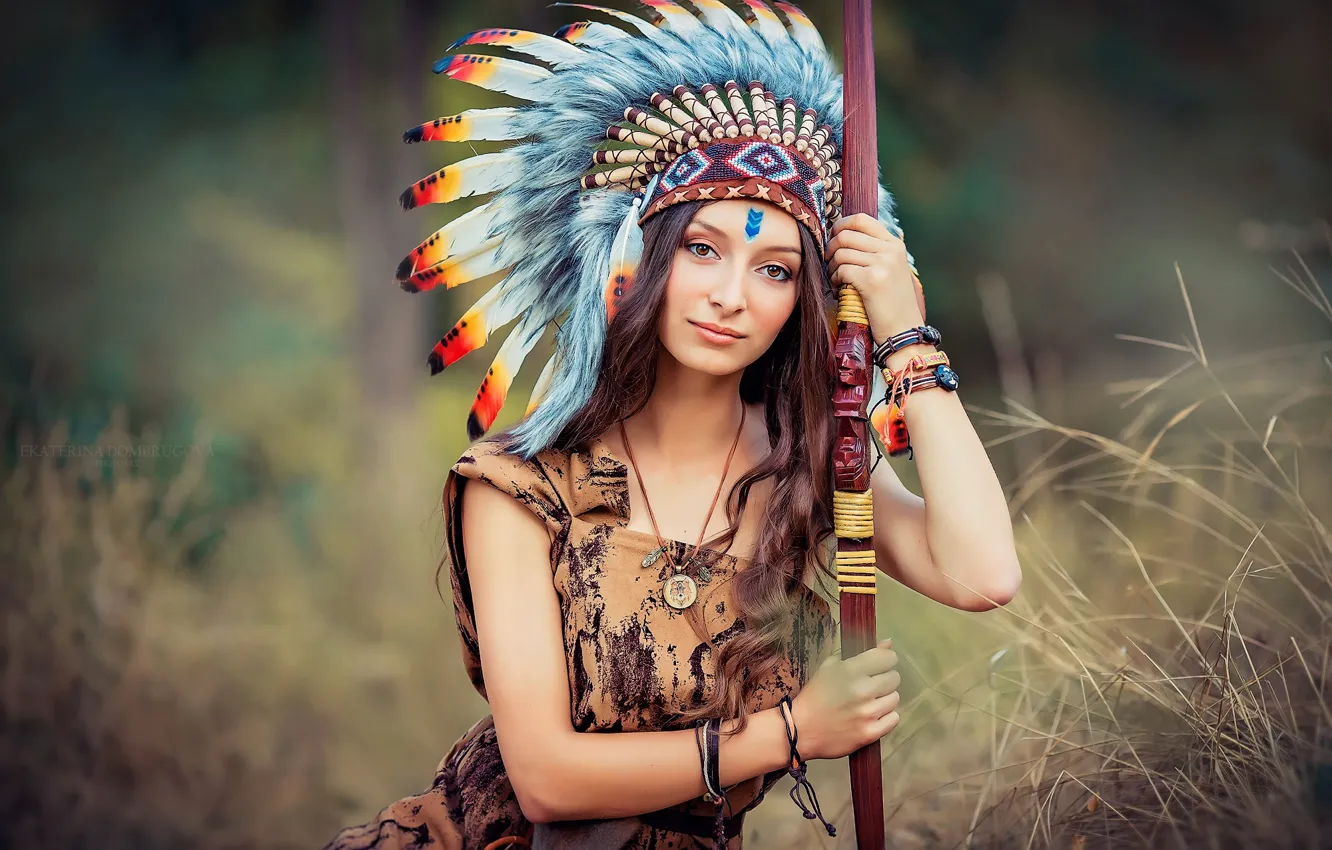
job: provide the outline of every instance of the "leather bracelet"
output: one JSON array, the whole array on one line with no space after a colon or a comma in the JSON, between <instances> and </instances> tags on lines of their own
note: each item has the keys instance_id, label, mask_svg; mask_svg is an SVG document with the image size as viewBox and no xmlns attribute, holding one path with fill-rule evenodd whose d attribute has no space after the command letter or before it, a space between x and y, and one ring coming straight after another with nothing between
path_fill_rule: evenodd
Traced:
<instances>
[{"instance_id":1,"label":"leather bracelet","mask_svg":"<svg viewBox=\"0 0 1332 850\"><path fill-rule=\"evenodd\" d=\"M707 735L708 763L708 784L714 797L719 804L724 803L726 799L721 787L719 764L720 719L712 719L705 728Z\"/></svg>"},{"instance_id":2,"label":"leather bracelet","mask_svg":"<svg viewBox=\"0 0 1332 850\"><path fill-rule=\"evenodd\" d=\"M941 332L929 325L925 325L903 331L890 337L875 347L872 358L874 362L882 368L886 366L886 359L889 355L910 345L923 344L938 346L942 340Z\"/></svg>"},{"instance_id":3,"label":"leather bracelet","mask_svg":"<svg viewBox=\"0 0 1332 850\"><path fill-rule=\"evenodd\" d=\"M889 401L904 404L905 397L915 391L937 387L949 392L956 392L960 384L960 379L956 372L948 365L939 365L929 373L908 378L904 382L896 398L890 398Z\"/></svg>"},{"instance_id":4,"label":"leather bracelet","mask_svg":"<svg viewBox=\"0 0 1332 850\"><path fill-rule=\"evenodd\" d=\"M704 799L715 803L716 807L713 826L714 850L725 850L726 840L726 825L725 810L729 803L721 789L719 763L720 720L710 718L703 721L701 727L704 783L706 789Z\"/></svg>"}]
</instances>

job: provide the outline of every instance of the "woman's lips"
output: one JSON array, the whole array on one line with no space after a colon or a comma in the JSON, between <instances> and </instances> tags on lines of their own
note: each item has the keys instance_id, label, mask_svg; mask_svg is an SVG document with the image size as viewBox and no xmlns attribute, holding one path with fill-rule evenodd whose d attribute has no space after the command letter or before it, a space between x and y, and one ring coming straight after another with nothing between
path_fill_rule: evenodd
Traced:
<instances>
[{"instance_id":1,"label":"woman's lips","mask_svg":"<svg viewBox=\"0 0 1332 850\"><path fill-rule=\"evenodd\" d=\"M725 334L712 330L696 323L691 322L704 340L710 343L718 345L728 345L739 342L743 337L738 337Z\"/></svg>"}]
</instances>

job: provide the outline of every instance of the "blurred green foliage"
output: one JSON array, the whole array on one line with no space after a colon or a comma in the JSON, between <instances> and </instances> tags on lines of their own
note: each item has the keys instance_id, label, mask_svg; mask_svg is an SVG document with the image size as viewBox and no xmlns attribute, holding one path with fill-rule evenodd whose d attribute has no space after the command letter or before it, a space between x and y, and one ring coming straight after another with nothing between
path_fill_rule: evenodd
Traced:
<instances>
[{"instance_id":1,"label":"blurred green foliage","mask_svg":"<svg viewBox=\"0 0 1332 850\"><path fill-rule=\"evenodd\" d=\"M438 556L438 498L445 471L464 446L466 409L499 340L431 381L423 363L432 338L421 338L411 398L399 409L380 409L360 372L365 288L400 300L387 262L377 280L362 281L357 258L398 257L461 210L418 209L400 230L349 227L344 171L348 140L359 130L372 178L356 212L363 224L401 220L399 165L414 166L407 181L472 152L424 145L399 154L407 126L505 99L402 66L413 15L421 15L432 59L464 31L496 24L545 31L592 14L521 0L481 4L355 3L361 55L339 54L328 37L330 10L347 3L76 0L72 5L25 5L0 38L6 107L0 115L0 191L7 225L0 233L0 422L4 465L22 468L21 448L47 440L58 423L70 444L93 444L110 428L132 440L209 446L204 479L170 512L171 526L204 595L154 600L181 635L207 609L213 625L265 663L210 680L219 691L242 679L258 688L256 716L289 698L342 710L329 792L351 813L418 788L448 744L483 709L461 678L447 607L427 591ZM1039 404L1069 426L1111 433L1129 416L1103 397L1105 381L1166 372L1178 354L1114 341L1114 333L1178 340L1186 323L1173 264L1181 265L1210 353L1243 352L1326 334L1326 324L1296 296L1266 282L1301 256L1327 281L1327 200L1332 197L1332 117L1317 81L1332 78L1332 54L1318 35L1332 30L1332 6L1317 0L1086 3L907 0L875 3L881 164L926 288L930 313L966 383L967 402L997 406L1004 387L976 282L984 274L1004 277ZM447 330L485 283L415 297L433 338ZM153 465L97 467L86 490L147 476L167 487L186 466L170 456ZM352 64L367 93L362 127L338 124L336 71ZM917 649L924 681L971 639L949 619L932 649ZM840 54L840 3L810 0L802 5ZM888 602L903 631L930 632L915 598L895 595ZM499 426L520 415L533 374L514 387ZM145 527L160 518L163 504L151 500L125 515ZM402 89L415 72L424 88L422 113ZM163 670L191 670L192 643ZM35 512L31 530L52 520Z\"/></svg>"},{"instance_id":2,"label":"blurred green foliage","mask_svg":"<svg viewBox=\"0 0 1332 850\"><path fill-rule=\"evenodd\" d=\"M16 424L71 420L76 433L97 431L114 405L127 402L134 418L179 431L207 418L218 433L219 499L236 504L265 489L289 493L295 511L347 457L334 435L356 411L353 280L346 259L355 239L340 216L335 148L346 131L332 122L331 68L352 58L332 55L325 32L329 7L302 2L158 3L79 2L73 9L32 8L7 42L5 65L14 86L4 118L4 299L0 378L9 407L7 449L13 453ZM901 2L877 6L881 164L926 284L932 319L944 329L978 399L992 398L995 373L974 283L978 274L997 271L1009 281L1029 358L1043 354L1088 377L1113 372L1123 358L1086 347L1117 332L1153 335L1176 328L1171 264L1178 261L1199 285L1224 293L1211 309L1224 336L1259 308L1245 289L1286 246L1281 239L1246 245L1237 234L1246 219L1295 221L1292 240L1307 248L1331 191L1329 118L1306 86L1327 74L1328 55L1302 34L1330 21L1325 4L1292 0L1259 8L1227 2L1129 3L1114 7L988 0L980 4ZM408 123L501 99L461 85L427 78L428 113L402 122L393 69L405 21L400 3L362 8L365 80L375 104L366 137L390 148ZM497 23L547 31L584 13L511 0L484 8L425 3L432 57L468 29ZM444 331L473 295L462 291L419 299L433 334ZM823 1L805 4L835 54L840 52L839 6ZM425 233L453 214L429 209L411 224ZM456 390L421 380L432 410ZM400 216L387 182L373 216ZM449 374L463 387L486 365L467 363ZM441 424L459 445L463 415L454 409ZM1281 319L1308 329L1298 309L1271 307ZM416 161L436 168L445 154L433 149ZM384 299L399 297L385 270ZM411 242L384 248L404 254Z\"/></svg>"}]
</instances>

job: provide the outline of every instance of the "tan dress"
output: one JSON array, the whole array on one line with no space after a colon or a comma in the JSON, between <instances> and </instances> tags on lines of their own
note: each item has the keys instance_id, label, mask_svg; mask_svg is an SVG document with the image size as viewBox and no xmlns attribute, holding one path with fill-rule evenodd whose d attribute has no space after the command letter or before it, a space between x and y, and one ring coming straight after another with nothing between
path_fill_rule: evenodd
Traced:
<instances>
[{"instance_id":1,"label":"tan dress","mask_svg":"<svg viewBox=\"0 0 1332 850\"><path fill-rule=\"evenodd\" d=\"M599 438L579 452L542 452L528 462L501 452L492 440L470 447L449 472L444 491L448 570L465 665L472 684L485 697L469 579L463 556L459 513L464 479L482 480L511 496L545 522L552 535L552 577L560 602L571 695L571 724L577 732L665 731L690 727L673 721L675 711L699 704L714 687L714 649L700 636L707 635L716 647L745 628L735 617L731 579L748 561L709 549L697 561L711 572L710 580L699 584L698 600L683 613L665 604L659 591L669 571L664 557L646 569L641 561L658 546L654 536L626 528L630 511L628 469ZM325 850L362 850L366 848L432 848L472 850L509 846L627 848L709 848L713 805L699 798L663 812L697 814L710 828L701 836L646 823L639 817L532 825L523 817L501 759L491 716L485 716L461 737L442 761L431 789L388 806L371 823L342 830ZM773 708L783 695L796 695L835 628L828 601L802 584L794 650L749 701L750 712ZM778 771L743 782L728 793L731 814L751 809L785 772ZM741 845L728 829L729 850ZM679 557L687 546L671 541Z\"/></svg>"}]
</instances>

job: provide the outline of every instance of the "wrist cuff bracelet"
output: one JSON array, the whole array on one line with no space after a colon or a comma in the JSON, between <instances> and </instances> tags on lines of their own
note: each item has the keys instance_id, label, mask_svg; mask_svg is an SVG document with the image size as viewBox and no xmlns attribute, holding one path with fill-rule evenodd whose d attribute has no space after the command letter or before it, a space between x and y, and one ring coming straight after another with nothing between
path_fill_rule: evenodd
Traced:
<instances>
[{"instance_id":1,"label":"wrist cuff bracelet","mask_svg":"<svg viewBox=\"0 0 1332 850\"><path fill-rule=\"evenodd\" d=\"M884 366L887 356L910 345L923 344L938 346L942 340L940 332L929 324L903 331L890 337L874 348L873 359L877 365Z\"/></svg>"},{"instance_id":2,"label":"wrist cuff bracelet","mask_svg":"<svg viewBox=\"0 0 1332 850\"><path fill-rule=\"evenodd\" d=\"M725 818L725 809L729 802L721 789L719 770L719 759L720 719L704 719L696 728L696 743L698 743L705 788L704 799L709 802L714 802L716 806L714 825L714 850L725 850L726 841Z\"/></svg>"}]
</instances>

